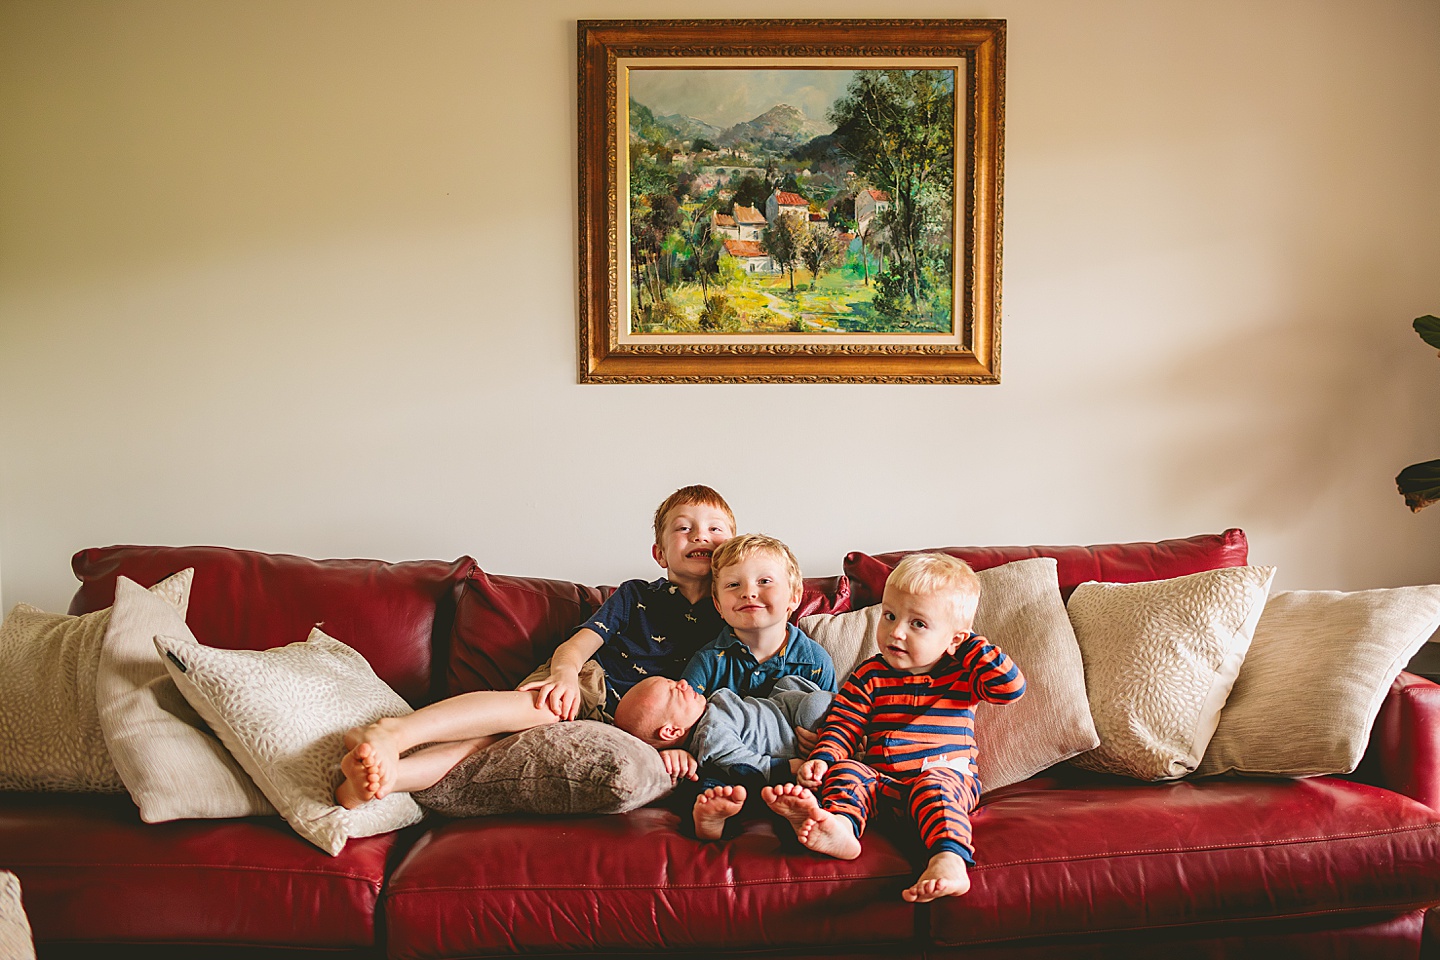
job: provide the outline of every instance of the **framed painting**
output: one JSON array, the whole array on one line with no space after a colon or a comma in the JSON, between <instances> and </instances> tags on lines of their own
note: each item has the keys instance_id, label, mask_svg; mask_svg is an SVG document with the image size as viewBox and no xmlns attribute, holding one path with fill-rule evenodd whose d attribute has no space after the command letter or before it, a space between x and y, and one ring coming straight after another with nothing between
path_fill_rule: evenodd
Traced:
<instances>
[{"instance_id":1,"label":"framed painting","mask_svg":"<svg viewBox=\"0 0 1440 960\"><path fill-rule=\"evenodd\" d=\"M1005 27L1004 20L630 20L578 22L580 381L586 383L777 382L999 383L1000 305Z\"/></svg>"}]
</instances>

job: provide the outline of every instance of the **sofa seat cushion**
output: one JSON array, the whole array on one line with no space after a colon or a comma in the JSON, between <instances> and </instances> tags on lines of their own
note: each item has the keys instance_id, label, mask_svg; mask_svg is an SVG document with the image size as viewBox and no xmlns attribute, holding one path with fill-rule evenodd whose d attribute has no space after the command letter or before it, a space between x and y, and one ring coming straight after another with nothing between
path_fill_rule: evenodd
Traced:
<instances>
[{"instance_id":1,"label":"sofa seat cushion","mask_svg":"<svg viewBox=\"0 0 1440 960\"><path fill-rule=\"evenodd\" d=\"M475 564L468 556L451 562L430 560L395 562L358 559L313 560L296 556L208 546L116 546L82 550L72 557L72 570L82 583L71 602L70 613L80 614L112 605L119 575L147 584L190 566L196 570L186 620L196 640L209 646L235 650L261 650L292 643L318 625L360 652L383 680L415 707L443 693L444 651L449 642L458 587Z\"/></svg>"},{"instance_id":2,"label":"sofa seat cushion","mask_svg":"<svg viewBox=\"0 0 1440 960\"><path fill-rule=\"evenodd\" d=\"M896 846L877 833L867 837L864 854L847 863L801 850L786 825L763 812L746 821L736 839L706 844L681 834L675 812L650 806L621 816L551 819L508 816L453 821L432 829L416 843L390 877L384 906L391 957L400 960L541 953L668 950L686 953L784 947L818 955L879 944L888 954L916 940L916 908L900 899L900 891L912 881L916 868Z\"/></svg>"},{"instance_id":3,"label":"sofa seat cushion","mask_svg":"<svg viewBox=\"0 0 1440 960\"><path fill-rule=\"evenodd\" d=\"M931 915L933 937L944 945L988 943L1044 936L1109 933L1230 922L1344 915L1400 915L1440 900L1440 815L1407 797L1364 784L1329 777L1300 780L1208 780L1167 784L1136 784L1102 776L1071 773L1061 779L1037 778L996 792L974 817L977 866L972 870L973 888L967 896L936 902Z\"/></svg>"},{"instance_id":4,"label":"sofa seat cushion","mask_svg":"<svg viewBox=\"0 0 1440 960\"><path fill-rule=\"evenodd\" d=\"M9 794L0 801L0 862L19 877L36 943L173 944L195 943L304 948L367 947L375 943L377 904L388 858L414 834L393 834L353 840L334 858L301 839L278 817L144 824L127 796Z\"/></svg>"}]
</instances>

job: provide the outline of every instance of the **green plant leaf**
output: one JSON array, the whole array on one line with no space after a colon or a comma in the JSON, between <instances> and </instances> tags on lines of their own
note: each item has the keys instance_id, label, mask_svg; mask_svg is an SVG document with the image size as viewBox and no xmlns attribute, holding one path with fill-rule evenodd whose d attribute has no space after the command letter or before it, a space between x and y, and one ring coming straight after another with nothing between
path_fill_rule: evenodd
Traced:
<instances>
[{"instance_id":1,"label":"green plant leaf","mask_svg":"<svg viewBox=\"0 0 1440 960\"><path fill-rule=\"evenodd\" d=\"M1409 465L1396 476L1397 487L1412 512L1417 512L1430 504L1440 500L1440 459Z\"/></svg>"},{"instance_id":2,"label":"green plant leaf","mask_svg":"<svg viewBox=\"0 0 1440 960\"><path fill-rule=\"evenodd\" d=\"M1440 350L1440 319L1432 315L1426 315L1414 319L1413 326L1416 332L1427 344Z\"/></svg>"}]
</instances>

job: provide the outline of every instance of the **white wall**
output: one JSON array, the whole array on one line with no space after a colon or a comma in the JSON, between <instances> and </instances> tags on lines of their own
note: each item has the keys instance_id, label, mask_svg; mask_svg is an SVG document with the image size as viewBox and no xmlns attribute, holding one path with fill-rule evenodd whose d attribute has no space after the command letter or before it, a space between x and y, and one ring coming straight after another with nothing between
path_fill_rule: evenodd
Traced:
<instances>
[{"instance_id":1,"label":"white wall","mask_svg":"<svg viewBox=\"0 0 1440 960\"><path fill-rule=\"evenodd\" d=\"M1073 0L909 0L904 15L1008 18L1002 386L581 386L576 383L575 19L683 16L694 6L650 1L9 0L0 9L0 538L4 598L63 610L74 587L67 560L75 549L118 542L223 544L314 556L475 557L493 571L608 583L648 571L648 513L676 485L709 481L731 498L743 525L790 540L810 574L838 573L843 552L962 543L1101 542L1246 528L1254 561L1279 564L1279 586L1341 589L1440 580L1440 508L1412 517L1392 489L1399 467L1440 454L1440 360L1408 330L1413 316L1440 312L1440 6L1430 0ZM884 12L871 1L730 3L735 16L864 16Z\"/></svg>"}]
</instances>

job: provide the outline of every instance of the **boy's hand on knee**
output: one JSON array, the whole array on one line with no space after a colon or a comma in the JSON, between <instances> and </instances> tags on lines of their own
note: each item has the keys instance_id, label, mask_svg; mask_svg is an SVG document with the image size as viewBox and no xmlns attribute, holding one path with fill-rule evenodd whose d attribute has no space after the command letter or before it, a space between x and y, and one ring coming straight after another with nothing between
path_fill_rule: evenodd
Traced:
<instances>
[{"instance_id":1,"label":"boy's hand on knee","mask_svg":"<svg viewBox=\"0 0 1440 960\"><path fill-rule=\"evenodd\" d=\"M548 709L562 720L573 720L577 716L581 700L579 688L578 671L564 667L557 667L547 679L521 685L519 691L533 691L535 695L535 707Z\"/></svg>"},{"instance_id":2,"label":"boy's hand on knee","mask_svg":"<svg viewBox=\"0 0 1440 960\"><path fill-rule=\"evenodd\" d=\"M666 771L671 778L672 784L683 778L693 780L698 780L698 763L694 757L683 749L660 750L660 755Z\"/></svg>"},{"instance_id":3,"label":"boy's hand on knee","mask_svg":"<svg viewBox=\"0 0 1440 960\"><path fill-rule=\"evenodd\" d=\"M812 790L819 788L829 764L824 760L812 759L804 762L800 767L796 775L797 783Z\"/></svg>"}]
</instances>

